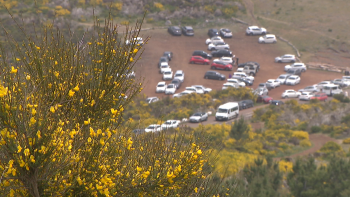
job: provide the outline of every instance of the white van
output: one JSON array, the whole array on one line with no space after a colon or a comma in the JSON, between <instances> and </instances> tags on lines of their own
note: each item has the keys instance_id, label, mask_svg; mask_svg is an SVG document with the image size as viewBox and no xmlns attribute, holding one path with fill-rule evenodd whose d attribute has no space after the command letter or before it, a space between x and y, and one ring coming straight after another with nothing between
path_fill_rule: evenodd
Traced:
<instances>
[{"instance_id":1,"label":"white van","mask_svg":"<svg viewBox=\"0 0 350 197\"><path fill-rule=\"evenodd\" d=\"M216 121L223 120L229 120L235 118L237 118L239 114L239 106L237 102L229 102L225 104L219 106L215 116Z\"/></svg>"},{"instance_id":2,"label":"white van","mask_svg":"<svg viewBox=\"0 0 350 197\"><path fill-rule=\"evenodd\" d=\"M339 86L340 85L332 84L327 84L323 86L322 92L323 92L329 96L331 96L335 94L342 94L343 92L342 88L341 90Z\"/></svg>"}]
</instances>

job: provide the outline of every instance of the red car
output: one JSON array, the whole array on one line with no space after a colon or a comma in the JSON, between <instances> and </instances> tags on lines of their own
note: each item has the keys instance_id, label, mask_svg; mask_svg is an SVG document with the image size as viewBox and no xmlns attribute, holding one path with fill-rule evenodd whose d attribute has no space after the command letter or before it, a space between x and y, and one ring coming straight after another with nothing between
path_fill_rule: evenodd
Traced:
<instances>
[{"instance_id":1,"label":"red car","mask_svg":"<svg viewBox=\"0 0 350 197\"><path fill-rule=\"evenodd\" d=\"M266 95L260 95L259 97L258 95L257 102L257 103L262 102L266 104L272 102L273 98Z\"/></svg>"},{"instance_id":2,"label":"red car","mask_svg":"<svg viewBox=\"0 0 350 197\"><path fill-rule=\"evenodd\" d=\"M233 68L231 64L220 61L213 61L213 63L211 65L211 69L215 69L228 70L232 70L232 68Z\"/></svg>"},{"instance_id":3,"label":"red car","mask_svg":"<svg viewBox=\"0 0 350 197\"><path fill-rule=\"evenodd\" d=\"M195 64L199 63L200 64L209 65L210 62L211 61L200 56L192 56L189 62L191 64Z\"/></svg>"},{"instance_id":4,"label":"red car","mask_svg":"<svg viewBox=\"0 0 350 197\"><path fill-rule=\"evenodd\" d=\"M322 92L318 92L314 93L314 96L310 98L310 100L313 99L317 99L321 101L326 101L328 97L327 94L326 94Z\"/></svg>"}]
</instances>

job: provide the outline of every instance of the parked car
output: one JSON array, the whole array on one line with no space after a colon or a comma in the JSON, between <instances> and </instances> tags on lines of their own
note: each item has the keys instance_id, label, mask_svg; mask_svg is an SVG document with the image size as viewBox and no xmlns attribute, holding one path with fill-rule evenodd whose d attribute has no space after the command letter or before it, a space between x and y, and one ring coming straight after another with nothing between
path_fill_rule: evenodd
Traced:
<instances>
[{"instance_id":1,"label":"parked car","mask_svg":"<svg viewBox=\"0 0 350 197\"><path fill-rule=\"evenodd\" d=\"M246 73L242 72L235 72L234 71L233 76L237 76L242 78L247 79L253 82L254 82L255 77L253 76L248 76Z\"/></svg>"},{"instance_id":2,"label":"parked car","mask_svg":"<svg viewBox=\"0 0 350 197\"><path fill-rule=\"evenodd\" d=\"M321 101L326 101L328 97L325 93L321 92L317 92L313 94L315 95L311 97L310 100L315 99L317 99Z\"/></svg>"},{"instance_id":3,"label":"parked car","mask_svg":"<svg viewBox=\"0 0 350 197\"><path fill-rule=\"evenodd\" d=\"M189 90L184 90L184 91L173 95L173 98L180 98L180 97L194 93L196 92Z\"/></svg>"},{"instance_id":4,"label":"parked car","mask_svg":"<svg viewBox=\"0 0 350 197\"><path fill-rule=\"evenodd\" d=\"M178 89L181 87L182 82L178 79L174 79L170 82L173 84L175 84L177 90Z\"/></svg>"},{"instance_id":5,"label":"parked car","mask_svg":"<svg viewBox=\"0 0 350 197\"><path fill-rule=\"evenodd\" d=\"M222 57L218 59L215 59L212 61L217 62L215 61L224 62L230 64L233 66L233 64L236 62L231 58L233 57Z\"/></svg>"},{"instance_id":6,"label":"parked car","mask_svg":"<svg viewBox=\"0 0 350 197\"><path fill-rule=\"evenodd\" d=\"M171 68L165 68L167 69L163 69L163 80L172 80L173 76L173 72L172 72Z\"/></svg>"},{"instance_id":7,"label":"parked car","mask_svg":"<svg viewBox=\"0 0 350 197\"><path fill-rule=\"evenodd\" d=\"M220 35L218 29L209 29L208 31L208 35L210 38L215 36L219 36Z\"/></svg>"},{"instance_id":8,"label":"parked car","mask_svg":"<svg viewBox=\"0 0 350 197\"><path fill-rule=\"evenodd\" d=\"M232 68L232 65L224 62L218 61L213 61L211 65L211 69L216 69L225 70L229 71L227 70L232 70L233 66Z\"/></svg>"},{"instance_id":9,"label":"parked car","mask_svg":"<svg viewBox=\"0 0 350 197\"><path fill-rule=\"evenodd\" d=\"M156 87L156 91L157 93L161 92L165 92L166 86L166 82L162 81L158 83Z\"/></svg>"},{"instance_id":10,"label":"parked car","mask_svg":"<svg viewBox=\"0 0 350 197\"><path fill-rule=\"evenodd\" d=\"M211 52L211 56L214 57L224 57L222 56L229 57L233 57L232 51L226 50L227 49L223 49L219 50Z\"/></svg>"},{"instance_id":11,"label":"parked car","mask_svg":"<svg viewBox=\"0 0 350 197\"><path fill-rule=\"evenodd\" d=\"M280 86L280 82L278 80L274 79L271 79L267 80L266 84L268 84L273 88L279 87Z\"/></svg>"},{"instance_id":12,"label":"parked car","mask_svg":"<svg viewBox=\"0 0 350 197\"><path fill-rule=\"evenodd\" d=\"M286 71L292 70L299 69L303 72L305 72L307 69L306 65L303 63L294 63L290 65L286 65L284 69Z\"/></svg>"},{"instance_id":13,"label":"parked car","mask_svg":"<svg viewBox=\"0 0 350 197\"><path fill-rule=\"evenodd\" d=\"M211 88L207 88L201 85L194 85L191 87L195 87L197 90L201 90L205 93L208 93L212 91L212 89Z\"/></svg>"},{"instance_id":14,"label":"parked car","mask_svg":"<svg viewBox=\"0 0 350 197\"><path fill-rule=\"evenodd\" d=\"M299 100L309 101L314 95L314 93L312 92L302 92L299 97Z\"/></svg>"},{"instance_id":15,"label":"parked car","mask_svg":"<svg viewBox=\"0 0 350 197\"><path fill-rule=\"evenodd\" d=\"M171 26L168 28L168 32L173 35L176 36L181 36L181 31L180 27L176 26Z\"/></svg>"},{"instance_id":16,"label":"parked car","mask_svg":"<svg viewBox=\"0 0 350 197\"><path fill-rule=\"evenodd\" d=\"M222 90L224 90L230 88L238 88L239 87L238 84L236 84L227 82L223 84Z\"/></svg>"},{"instance_id":17,"label":"parked car","mask_svg":"<svg viewBox=\"0 0 350 197\"><path fill-rule=\"evenodd\" d=\"M254 106L254 102L251 100L243 100L238 102L239 108L239 110L246 109Z\"/></svg>"},{"instance_id":18,"label":"parked car","mask_svg":"<svg viewBox=\"0 0 350 197\"><path fill-rule=\"evenodd\" d=\"M272 34L266 34L266 35L259 37L259 43L276 43L277 41L276 36Z\"/></svg>"},{"instance_id":19,"label":"parked car","mask_svg":"<svg viewBox=\"0 0 350 197\"><path fill-rule=\"evenodd\" d=\"M223 42L225 41L221 38L223 37L217 36L216 36L206 39L206 43L207 45L213 43L214 44L218 42Z\"/></svg>"},{"instance_id":20,"label":"parked car","mask_svg":"<svg viewBox=\"0 0 350 197\"><path fill-rule=\"evenodd\" d=\"M297 90L300 92L309 92L313 93L318 91L317 86L315 85L311 85L313 86L308 86L302 89Z\"/></svg>"},{"instance_id":21,"label":"parked car","mask_svg":"<svg viewBox=\"0 0 350 197\"><path fill-rule=\"evenodd\" d=\"M221 28L219 32L221 37L226 38L232 38L232 34L231 30L230 30L226 28Z\"/></svg>"},{"instance_id":22,"label":"parked car","mask_svg":"<svg viewBox=\"0 0 350 197\"><path fill-rule=\"evenodd\" d=\"M235 78L237 79L241 82L244 82L246 86L252 86L253 85L253 81L247 80L249 79L241 78Z\"/></svg>"},{"instance_id":23,"label":"parked car","mask_svg":"<svg viewBox=\"0 0 350 197\"><path fill-rule=\"evenodd\" d=\"M208 118L208 114L205 112L198 112L194 113L191 117L190 115L189 122L199 122L206 121Z\"/></svg>"},{"instance_id":24,"label":"parked car","mask_svg":"<svg viewBox=\"0 0 350 197\"><path fill-rule=\"evenodd\" d=\"M270 105L274 105L279 106L277 105L282 105L285 103L283 101L277 100L272 100L270 103Z\"/></svg>"},{"instance_id":25,"label":"parked car","mask_svg":"<svg viewBox=\"0 0 350 197\"><path fill-rule=\"evenodd\" d=\"M340 86L341 87L345 87L350 85L350 80L340 79L335 79L331 81L333 83Z\"/></svg>"},{"instance_id":26,"label":"parked car","mask_svg":"<svg viewBox=\"0 0 350 197\"><path fill-rule=\"evenodd\" d=\"M301 94L301 93L292 89L288 89L284 91L281 96L283 98L298 98Z\"/></svg>"},{"instance_id":27,"label":"parked car","mask_svg":"<svg viewBox=\"0 0 350 197\"><path fill-rule=\"evenodd\" d=\"M194 36L194 31L192 27L190 26L184 26L180 29L182 29L182 34L188 36Z\"/></svg>"},{"instance_id":28,"label":"parked car","mask_svg":"<svg viewBox=\"0 0 350 197\"><path fill-rule=\"evenodd\" d=\"M163 54L163 56L168 58L168 59L170 62L173 57L173 53L170 51L165 51Z\"/></svg>"},{"instance_id":29,"label":"parked car","mask_svg":"<svg viewBox=\"0 0 350 197\"><path fill-rule=\"evenodd\" d=\"M204 94L204 91L202 89L198 89L195 87L191 87L193 86L189 87L186 87L185 90L191 91L198 94Z\"/></svg>"},{"instance_id":30,"label":"parked car","mask_svg":"<svg viewBox=\"0 0 350 197\"><path fill-rule=\"evenodd\" d=\"M132 44L139 45L143 45L144 43L142 37L135 37L137 38L133 38L129 41L130 40L126 40L125 44L128 45Z\"/></svg>"},{"instance_id":31,"label":"parked car","mask_svg":"<svg viewBox=\"0 0 350 197\"><path fill-rule=\"evenodd\" d=\"M174 84L169 84L166 86L165 93L166 94L174 94L176 92L177 86Z\"/></svg>"},{"instance_id":32,"label":"parked car","mask_svg":"<svg viewBox=\"0 0 350 197\"><path fill-rule=\"evenodd\" d=\"M275 60L275 62L281 63L284 62L284 63L289 62L293 63L296 62L296 58L295 55L290 54L286 54L279 57L276 57Z\"/></svg>"},{"instance_id":33,"label":"parked car","mask_svg":"<svg viewBox=\"0 0 350 197\"><path fill-rule=\"evenodd\" d=\"M247 75L254 76L257 74L258 70L259 70L257 65L249 64L248 64L244 66L242 70L242 72L246 73Z\"/></svg>"},{"instance_id":34,"label":"parked car","mask_svg":"<svg viewBox=\"0 0 350 197\"><path fill-rule=\"evenodd\" d=\"M161 126L158 124L152 124L148 126L145 130L145 132L158 132L162 130Z\"/></svg>"},{"instance_id":35,"label":"parked car","mask_svg":"<svg viewBox=\"0 0 350 197\"><path fill-rule=\"evenodd\" d=\"M273 98L266 95L259 95L256 102L259 103L266 103L264 104L270 103L273 99Z\"/></svg>"},{"instance_id":36,"label":"parked car","mask_svg":"<svg viewBox=\"0 0 350 197\"><path fill-rule=\"evenodd\" d=\"M249 62L241 63L236 66L239 68L243 68L247 65L256 65L258 67L258 71L260 68L260 64L258 62L250 61Z\"/></svg>"},{"instance_id":37,"label":"parked car","mask_svg":"<svg viewBox=\"0 0 350 197\"><path fill-rule=\"evenodd\" d=\"M228 80L227 78L227 83L231 83L236 84L236 87L244 87L247 85L245 83L240 81L237 79L233 78L229 78Z\"/></svg>"},{"instance_id":38,"label":"parked car","mask_svg":"<svg viewBox=\"0 0 350 197\"><path fill-rule=\"evenodd\" d=\"M259 87L255 90L254 91L253 93L259 96L260 95L268 95L268 89L265 87Z\"/></svg>"},{"instance_id":39,"label":"parked car","mask_svg":"<svg viewBox=\"0 0 350 197\"><path fill-rule=\"evenodd\" d=\"M208 50L212 51L213 50L219 50L226 49L226 50L230 49L230 47L227 43L223 42L217 42L215 43L210 43L208 46Z\"/></svg>"},{"instance_id":40,"label":"parked car","mask_svg":"<svg viewBox=\"0 0 350 197\"><path fill-rule=\"evenodd\" d=\"M296 75L301 76L302 72L302 70L300 69L290 69L285 73L291 75Z\"/></svg>"},{"instance_id":41,"label":"parked car","mask_svg":"<svg viewBox=\"0 0 350 197\"><path fill-rule=\"evenodd\" d=\"M289 76L292 76L289 74L283 74L279 76L276 80L280 82L280 84L285 84L285 82Z\"/></svg>"},{"instance_id":42,"label":"parked car","mask_svg":"<svg viewBox=\"0 0 350 197\"><path fill-rule=\"evenodd\" d=\"M266 83L260 83L258 86L258 88L267 88L267 87Z\"/></svg>"},{"instance_id":43,"label":"parked car","mask_svg":"<svg viewBox=\"0 0 350 197\"><path fill-rule=\"evenodd\" d=\"M246 35L265 35L267 31L266 30L266 29L261 27L255 26L249 26L246 30Z\"/></svg>"},{"instance_id":44,"label":"parked car","mask_svg":"<svg viewBox=\"0 0 350 197\"><path fill-rule=\"evenodd\" d=\"M168 63L169 62L169 58L164 56L162 56L162 58L161 56L158 64L158 68L160 68L161 64L164 62Z\"/></svg>"},{"instance_id":45,"label":"parked car","mask_svg":"<svg viewBox=\"0 0 350 197\"><path fill-rule=\"evenodd\" d=\"M332 84L326 84L328 85L324 85L323 88L322 92L326 93L328 97L329 96L332 96L336 94L343 94L343 90L338 86L340 85Z\"/></svg>"},{"instance_id":46,"label":"parked car","mask_svg":"<svg viewBox=\"0 0 350 197\"><path fill-rule=\"evenodd\" d=\"M300 77L296 75L292 75L289 77L288 78L285 83L287 85L296 85L300 83Z\"/></svg>"},{"instance_id":47,"label":"parked car","mask_svg":"<svg viewBox=\"0 0 350 197\"><path fill-rule=\"evenodd\" d=\"M159 101L159 98L157 97L149 97L146 99L146 103L150 103L148 104Z\"/></svg>"},{"instance_id":48,"label":"parked car","mask_svg":"<svg viewBox=\"0 0 350 197\"><path fill-rule=\"evenodd\" d=\"M323 81L317 84L315 84L316 87L318 91L322 91L322 90L324 86L325 85L334 84L330 81Z\"/></svg>"},{"instance_id":49,"label":"parked car","mask_svg":"<svg viewBox=\"0 0 350 197\"><path fill-rule=\"evenodd\" d=\"M174 79L179 79L182 83L184 80L185 75L184 72L182 70L177 70L174 75Z\"/></svg>"},{"instance_id":50,"label":"parked car","mask_svg":"<svg viewBox=\"0 0 350 197\"><path fill-rule=\"evenodd\" d=\"M170 69L170 67L168 63L166 62L162 62L160 68L160 73L162 74L165 70Z\"/></svg>"},{"instance_id":51,"label":"parked car","mask_svg":"<svg viewBox=\"0 0 350 197\"><path fill-rule=\"evenodd\" d=\"M162 130L164 130L172 128L177 128L181 122L182 121L176 120L168 120L161 125Z\"/></svg>"},{"instance_id":52,"label":"parked car","mask_svg":"<svg viewBox=\"0 0 350 197\"><path fill-rule=\"evenodd\" d=\"M207 59L200 56L192 56L190 59L189 63L192 64L201 64L208 65L210 64L210 60Z\"/></svg>"},{"instance_id":53,"label":"parked car","mask_svg":"<svg viewBox=\"0 0 350 197\"><path fill-rule=\"evenodd\" d=\"M225 75L218 73L220 72L212 71L207 71L204 76L205 79L211 79L220 80L224 80L226 79Z\"/></svg>"},{"instance_id":54,"label":"parked car","mask_svg":"<svg viewBox=\"0 0 350 197\"><path fill-rule=\"evenodd\" d=\"M195 56L200 56L207 59L211 59L212 57L212 55L207 53L204 51L197 50L195 51L194 51L192 55Z\"/></svg>"}]
</instances>

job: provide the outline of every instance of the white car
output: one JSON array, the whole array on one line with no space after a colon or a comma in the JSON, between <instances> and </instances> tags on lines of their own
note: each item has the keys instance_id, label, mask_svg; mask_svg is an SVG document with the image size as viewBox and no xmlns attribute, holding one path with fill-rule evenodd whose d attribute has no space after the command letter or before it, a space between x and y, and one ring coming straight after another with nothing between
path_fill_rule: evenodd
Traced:
<instances>
[{"instance_id":1,"label":"white car","mask_svg":"<svg viewBox=\"0 0 350 197\"><path fill-rule=\"evenodd\" d=\"M298 98L301 94L301 93L292 89L289 89L285 90L282 94L282 98Z\"/></svg>"},{"instance_id":2,"label":"white car","mask_svg":"<svg viewBox=\"0 0 350 197\"><path fill-rule=\"evenodd\" d=\"M300 96L299 95L299 100L306 100L307 101L311 99L312 96L313 98L314 94L313 92L302 92Z\"/></svg>"},{"instance_id":3,"label":"white car","mask_svg":"<svg viewBox=\"0 0 350 197\"><path fill-rule=\"evenodd\" d=\"M196 112L198 113L194 113L191 117L190 115L189 122L199 122L197 123L204 121L206 121L208 118L208 113L202 112Z\"/></svg>"},{"instance_id":4,"label":"white car","mask_svg":"<svg viewBox=\"0 0 350 197\"><path fill-rule=\"evenodd\" d=\"M191 87L195 87L197 90L201 90L205 93L208 93L212 91L212 89L211 88L207 88L201 85L194 85Z\"/></svg>"},{"instance_id":5,"label":"white car","mask_svg":"<svg viewBox=\"0 0 350 197\"><path fill-rule=\"evenodd\" d=\"M289 74L283 74L279 76L276 80L280 82L280 84L285 84L286 81L289 76L292 76Z\"/></svg>"},{"instance_id":6,"label":"white car","mask_svg":"<svg viewBox=\"0 0 350 197\"><path fill-rule=\"evenodd\" d=\"M127 45L134 43L137 45L137 44L142 45L144 44L143 39L140 37L136 37L138 38L132 38L130 43L129 39L128 41L127 39L125 43Z\"/></svg>"},{"instance_id":7,"label":"white car","mask_svg":"<svg viewBox=\"0 0 350 197\"><path fill-rule=\"evenodd\" d=\"M322 90L324 85L327 85L334 84L330 81L323 81L317 84L315 84L316 87L318 91Z\"/></svg>"},{"instance_id":8,"label":"white car","mask_svg":"<svg viewBox=\"0 0 350 197\"><path fill-rule=\"evenodd\" d=\"M206 43L207 45L211 43L221 42L225 42L224 41L220 36L214 36L216 37L208 38L206 41Z\"/></svg>"},{"instance_id":9,"label":"white car","mask_svg":"<svg viewBox=\"0 0 350 197\"><path fill-rule=\"evenodd\" d=\"M229 45L227 43L223 42L217 42L215 43L210 43L208 46L208 50L217 50L228 49L226 50L230 49Z\"/></svg>"},{"instance_id":10,"label":"white car","mask_svg":"<svg viewBox=\"0 0 350 197\"><path fill-rule=\"evenodd\" d=\"M163 80L172 80L173 76L173 72L172 72L171 68L165 68L167 69L163 69Z\"/></svg>"},{"instance_id":11,"label":"white car","mask_svg":"<svg viewBox=\"0 0 350 197\"><path fill-rule=\"evenodd\" d=\"M164 69L167 69L171 67L169 66L168 62L162 62L160 66L160 73L162 74L164 71Z\"/></svg>"},{"instance_id":12,"label":"white car","mask_svg":"<svg viewBox=\"0 0 350 197\"><path fill-rule=\"evenodd\" d=\"M315 85L311 85L313 86L308 86L302 89L297 90L302 93L305 92L309 92L313 93L318 91L317 86Z\"/></svg>"},{"instance_id":13,"label":"white car","mask_svg":"<svg viewBox=\"0 0 350 197\"><path fill-rule=\"evenodd\" d=\"M169 84L166 86L165 93L166 94L174 94L176 90L176 85L174 84Z\"/></svg>"},{"instance_id":14,"label":"white car","mask_svg":"<svg viewBox=\"0 0 350 197\"><path fill-rule=\"evenodd\" d=\"M254 78L255 80L254 76L248 76L246 73L242 72L235 72L234 71L233 76L239 76L239 77L247 79L253 82L254 82Z\"/></svg>"},{"instance_id":15,"label":"white car","mask_svg":"<svg viewBox=\"0 0 350 197\"><path fill-rule=\"evenodd\" d=\"M171 128L177 128L181 122L182 121L176 120L168 120L161 125L162 130L168 129Z\"/></svg>"},{"instance_id":16,"label":"white car","mask_svg":"<svg viewBox=\"0 0 350 197\"><path fill-rule=\"evenodd\" d=\"M166 82L162 81L163 82L159 82L156 87L156 91L157 93L161 92L165 92L166 86Z\"/></svg>"},{"instance_id":17,"label":"white car","mask_svg":"<svg viewBox=\"0 0 350 197\"><path fill-rule=\"evenodd\" d=\"M202 89L198 89L194 87L186 87L185 90L193 91L194 92L198 94L204 94L204 91Z\"/></svg>"},{"instance_id":18,"label":"white car","mask_svg":"<svg viewBox=\"0 0 350 197\"><path fill-rule=\"evenodd\" d=\"M196 92L189 90L184 90L183 92L179 93L173 95L173 98L180 98L180 97L194 93Z\"/></svg>"},{"instance_id":19,"label":"white car","mask_svg":"<svg viewBox=\"0 0 350 197\"><path fill-rule=\"evenodd\" d=\"M236 87L244 87L247 85L245 83L240 81L237 79L233 78L229 78L228 80L227 78L227 83L231 83L236 84Z\"/></svg>"},{"instance_id":20,"label":"white car","mask_svg":"<svg viewBox=\"0 0 350 197\"><path fill-rule=\"evenodd\" d=\"M290 65L286 65L284 69L284 71L295 70L295 69L299 69L303 72L305 72L307 69L306 65L303 63L294 63Z\"/></svg>"},{"instance_id":21,"label":"white car","mask_svg":"<svg viewBox=\"0 0 350 197\"><path fill-rule=\"evenodd\" d=\"M255 26L249 26L246 30L246 34L249 35L262 35L266 34L266 29L261 27Z\"/></svg>"},{"instance_id":22,"label":"white car","mask_svg":"<svg viewBox=\"0 0 350 197\"><path fill-rule=\"evenodd\" d=\"M232 58L233 57L222 57L219 59L214 59L213 62L223 62L229 64L231 64L231 66L234 62Z\"/></svg>"},{"instance_id":23,"label":"white car","mask_svg":"<svg viewBox=\"0 0 350 197\"><path fill-rule=\"evenodd\" d=\"M184 72L182 70L177 70L174 75L174 79L179 79L182 83L184 80L185 75Z\"/></svg>"},{"instance_id":24,"label":"white car","mask_svg":"<svg viewBox=\"0 0 350 197\"><path fill-rule=\"evenodd\" d=\"M293 63L296 62L296 58L295 55L290 54L286 54L279 57L276 57L275 60L275 62L281 63L284 62L289 62Z\"/></svg>"},{"instance_id":25,"label":"white car","mask_svg":"<svg viewBox=\"0 0 350 197\"><path fill-rule=\"evenodd\" d=\"M145 130L145 132L158 132L162 130L161 126L158 124L152 124L148 126Z\"/></svg>"},{"instance_id":26,"label":"white car","mask_svg":"<svg viewBox=\"0 0 350 197\"><path fill-rule=\"evenodd\" d=\"M232 38L232 31L226 28L221 28L219 31L221 36L225 38Z\"/></svg>"},{"instance_id":27,"label":"white car","mask_svg":"<svg viewBox=\"0 0 350 197\"><path fill-rule=\"evenodd\" d=\"M268 86L275 88L280 86L280 82L278 80L274 79L271 79L267 80L266 84L268 84Z\"/></svg>"},{"instance_id":28,"label":"white car","mask_svg":"<svg viewBox=\"0 0 350 197\"><path fill-rule=\"evenodd\" d=\"M244 72L244 68L242 67L238 67L236 72Z\"/></svg>"},{"instance_id":29,"label":"white car","mask_svg":"<svg viewBox=\"0 0 350 197\"><path fill-rule=\"evenodd\" d=\"M276 43L277 41L276 36L272 34L266 34L266 35L259 37L259 43Z\"/></svg>"},{"instance_id":30,"label":"white car","mask_svg":"<svg viewBox=\"0 0 350 197\"><path fill-rule=\"evenodd\" d=\"M342 79L335 79L331 82L342 87L349 86L350 84L350 80Z\"/></svg>"},{"instance_id":31,"label":"white car","mask_svg":"<svg viewBox=\"0 0 350 197\"><path fill-rule=\"evenodd\" d=\"M295 85L300 83L300 77L296 75L292 75L289 77L288 78L285 83L287 85Z\"/></svg>"},{"instance_id":32,"label":"white car","mask_svg":"<svg viewBox=\"0 0 350 197\"><path fill-rule=\"evenodd\" d=\"M159 98L157 97L149 97L146 99L146 103L150 104L151 103L159 101Z\"/></svg>"},{"instance_id":33,"label":"white car","mask_svg":"<svg viewBox=\"0 0 350 197\"><path fill-rule=\"evenodd\" d=\"M223 90L230 88L236 88L240 87L236 84L227 82L228 83L224 83L222 89Z\"/></svg>"}]
</instances>

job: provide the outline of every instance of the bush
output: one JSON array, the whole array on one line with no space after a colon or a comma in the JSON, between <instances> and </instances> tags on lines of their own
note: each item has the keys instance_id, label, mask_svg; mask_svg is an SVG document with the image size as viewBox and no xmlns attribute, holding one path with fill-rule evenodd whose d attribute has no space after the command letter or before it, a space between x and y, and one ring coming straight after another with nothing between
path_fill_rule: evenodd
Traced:
<instances>
[{"instance_id":1,"label":"bush","mask_svg":"<svg viewBox=\"0 0 350 197\"><path fill-rule=\"evenodd\" d=\"M343 94L335 94L334 96L333 94L333 99L335 99L341 102L345 103L349 103L350 101L350 99Z\"/></svg>"},{"instance_id":2,"label":"bush","mask_svg":"<svg viewBox=\"0 0 350 197\"><path fill-rule=\"evenodd\" d=\"M343 144L350 144L350 138L347 138L343 140Z\"/></svg>"},{"instance_id":3,"label":"bush","mask_svg":"<svg viewBox=\"0 0 350 197\"><path fill-rule=\"evenodd\" d=\"M303 131L295 131L292 133L292 137L295 137L301 140L307 139L308 141L309 137L309 134L307 132Z\"/></svg>"},{"instance_id":4,"label":"bush","mask_svg":"<svg viewBox=\"0 0 350 197\"><path fill-rule=\"evenodd\" d=\"M320 152L327 153L335 153L341 151L342 151L342 147L338 144L336 142L330 141L328 142L323 146L321 147Z\"/></svg>"},{"instance_id":5,"label":"bush","mask_svg":"<svg viewBox=\"0 0 350 197\"><path fill-rule=\"evenodd\" d=\"M300 146L305 147L310 147L311 146L311 142L307 139L305 139L300 142Z\"/></svg>"},{"instance_id":6,"label":"bush","mask_svg":"<svg viewBox=\"0 0 350 197\"><path fill-rule=\"evenodd\" d=\"M310 130L311 133L318 133L322 132L322 128L319 126L312 126Z\"/></svg>"}]
</instances>

